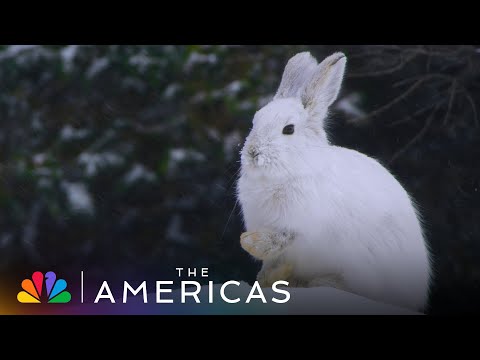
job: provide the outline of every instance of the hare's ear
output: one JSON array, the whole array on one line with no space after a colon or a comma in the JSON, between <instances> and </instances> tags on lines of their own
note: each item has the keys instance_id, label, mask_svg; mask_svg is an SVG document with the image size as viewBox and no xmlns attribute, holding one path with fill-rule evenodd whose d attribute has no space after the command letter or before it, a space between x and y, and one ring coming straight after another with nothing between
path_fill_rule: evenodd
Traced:
<instances>
[{"instance_id":1,"label":"hare's ear","mask_svg":"<svg viewBox=\"0 0 480 360\"><path fill-rule=\"evenodd\" d=\"M297 54L290 59L285 67L280 85L274 99L293 97L300 98L305 84L315 70L318 64L314 57L308 52L303 52Z\"/></svg>"},{"instance_id":2,"label":"hare's ear","mask_svg":"<svg viewBox=\"0 0 480 360\"><path fill-rule=\"evenodd\" d=\"M312 115L319 116L325 116L329 107L336 99L341 88L346 64L346 57L342 52L337 52L328 57L316 67L312 77L307 83L302 94L302 102L304 106Z\"/></svg>"}]
</instances>

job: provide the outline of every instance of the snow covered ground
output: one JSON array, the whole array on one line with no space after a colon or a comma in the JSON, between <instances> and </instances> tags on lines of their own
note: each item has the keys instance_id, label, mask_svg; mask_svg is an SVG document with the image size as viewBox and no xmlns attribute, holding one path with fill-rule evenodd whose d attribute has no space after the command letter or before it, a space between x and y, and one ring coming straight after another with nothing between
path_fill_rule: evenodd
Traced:
<instances>
[{"instance_id":1,"label":"snow covered ground","mask_svg":"<svg viewBox=\"0 0 480 360\"><path fill-rule=\"evenodd\" d=\"M325 287L319 287L315 288L300 288L290 289L291 299L288 304L288 314L307 314L330 315L421 315L421 314L402 308L377 302L357 295L333 288ZM268 293L267 289L264 293Z\"/></svg>"}]
</instances>

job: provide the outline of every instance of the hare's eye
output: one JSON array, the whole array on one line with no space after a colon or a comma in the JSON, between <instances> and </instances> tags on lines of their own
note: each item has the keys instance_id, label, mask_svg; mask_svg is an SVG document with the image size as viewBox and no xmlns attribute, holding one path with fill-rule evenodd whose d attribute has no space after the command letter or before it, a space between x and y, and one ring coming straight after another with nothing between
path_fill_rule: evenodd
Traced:
<instances>
[{"instance_id":1,"label":"hare's eye","mask_svg":"<svg viewBox=\"0 0 480 360\"><path fill-rule=\"evenodd\" d=\"M294 133L294 125L292 124L285 126L283 129L282 133L286 135L290 135Z\"/></svg>"}]
</instances>

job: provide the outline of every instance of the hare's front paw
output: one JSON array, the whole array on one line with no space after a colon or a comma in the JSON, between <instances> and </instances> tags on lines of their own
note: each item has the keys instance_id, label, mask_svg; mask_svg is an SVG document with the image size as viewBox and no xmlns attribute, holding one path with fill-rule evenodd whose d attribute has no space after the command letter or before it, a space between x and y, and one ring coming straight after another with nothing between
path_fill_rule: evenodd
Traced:
<instances>
[{"instance_id":1,"label":"hare's front paw","mask_svg":"<svg viewBox=\"0 0 480 360\"><path fill-rule=\"evenodd\" d=\"M242 248L256 258L260 260L277 257L294 239L294 234L287 232L253 231L255 232L244 232L241 236L240 240Z\"/></svg>"},{"instance_id":2,"label":"hare's front paw","mask_svg":"<svg viewBox=\"0 0 480 360\"><path fill-rule=\"evenodd\" d=\"M267 287L271 287L275 282L280 280L287 281L292 277L293 271L293 266L289 264L282 264L277 267L270 269L266 271L260 271L257 277L258 282L262 288Z\"/></svg>"},{"instance_id":3,"label":"hare's front paw","mask_svg":"<svg viewBox=\"0 0 480 360\"><path fill-rule=\"evenodd\" d=\"M242 248L257 259L262 260L265 258L269 251L269 238L268 233L260 232L245 232L241 234L240 241Z\"/></svg>"}]
</instances>

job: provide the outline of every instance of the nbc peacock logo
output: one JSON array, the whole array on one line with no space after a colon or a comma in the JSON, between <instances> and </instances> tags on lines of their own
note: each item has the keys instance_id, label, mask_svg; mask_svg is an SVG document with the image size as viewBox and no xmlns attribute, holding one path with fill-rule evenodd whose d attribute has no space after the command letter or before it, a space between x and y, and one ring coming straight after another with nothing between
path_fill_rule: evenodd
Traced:
<instances>
[{"instance_id":1,"label":"nbc peacock logo","mask_svg":"<svg viewBox=\"0 0 480 360\"><path fill-rule=\"evenodd\" d=\"M71 301L71 294L66 290L67 286L67 282L63 279L57 279L56 274L52 271L47 272L45 275L41 272L38 271L33 273L32 279L24 279L21 284L23 291L20 291L17 296L17 300L21 303L40 303L44 302L49 303L67 303Z\"/></svg>"}]
</instances>

